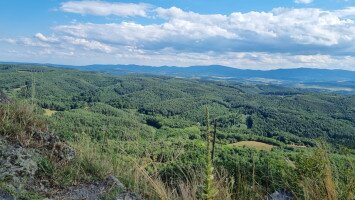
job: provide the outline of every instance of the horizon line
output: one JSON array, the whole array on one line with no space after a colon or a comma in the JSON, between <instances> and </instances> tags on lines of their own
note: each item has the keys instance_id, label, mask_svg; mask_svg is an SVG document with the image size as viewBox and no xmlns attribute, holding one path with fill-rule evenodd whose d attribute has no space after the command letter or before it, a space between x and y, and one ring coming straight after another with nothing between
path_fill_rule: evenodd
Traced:
<instances>
[{"instance_id":1,"label":"horizon line","mask_svg":"<svg viewBox=\"0 0 355 200\"><path fill-rule=\"evenodd\" d=\"M71 67L69 66L76 67L87 67L96 65L101 66L99 65L106 66L104 65L117 66L129 66L150 67L156 68L169 67L183 68L200 67L208 67L215 66L229 68L238 70L242 70L263 71L268 71L298 69L307 69L316 70L341 71L355 72L355 70L346 69L334 68L329 68L309 67L300 67L280 68L259 69L246 68L242 68L223 65L218 64L204 65L196 65L182 66L162 65L157 66L151 65L129 64L118 64L120 63L114 64L97 64L99 63L93 64L82 65L68 64L46 63L30 62L7 61L0 61L0 64L25 64L38 65L42 65L46 66L47 65L53 67L57 66L61 66L65 67L66 66Z\"/></svg>"}]
</instances>

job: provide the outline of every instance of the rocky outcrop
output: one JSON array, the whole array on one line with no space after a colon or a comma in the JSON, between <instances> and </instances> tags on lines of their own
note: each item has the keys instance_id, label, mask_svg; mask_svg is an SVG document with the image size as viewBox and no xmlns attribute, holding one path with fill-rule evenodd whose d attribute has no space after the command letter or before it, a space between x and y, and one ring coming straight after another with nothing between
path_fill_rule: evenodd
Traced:
<instances>
[{"instance_id":1,"label":"rocky outcrop","mask_svg":"<svg viewBox=\"0 0 355 200\"><path fill-rule=\"evenodd\" d=\"M70 200L79 199L94 200L98 200L106 198L121 200L140 200L139 196L135 193L127 192L125 187L117 178L113 176L109 176L103 181L92 184L82 185L76 186L70 188L58 195L57 199L66 199Z\"/></svg>"},{"instance_id":2,"label":"rocky outcrop","mask_svg":"<svg viewBox=\"0 0 355 200\"><path fill-rule=\"evenodd\" d=\"M9 102L9 98L4 94L6 93L3 93L0 89L0 103L5 103Z\"/></svg>"},{"instance_id":3,"label":"rocky outcrop","mask_svg":"<svg viewBox=\"0 0 355 200\"><path fill-rule=\"evenodd\" d=\"M34 149L24 148L18 145L14 145L7 143L3 137L0 137L0 180L6 180L9 184L15 190L19 190L25 187L27 182L33 180L36 172L37 172L38 168L37 164L35 160L37 159L39 155Z\"/></svg>"},{"instance_id":4,"label":"rocky outcrop","mask_svg":"<svg viewBox=\"0 0 355 200\"><path fill-rule=\"evenodd\" d=\"M292 194L289 193L289 192L281 190L282 191L276 191L270 195L265 199L269 200L293 200Z\"/></svg>"},{"instance_id":5,"label":"rocky outcrop","mask_svg":"<svg viewBox=\"0 0 355 200\"><path fill-rule=\"evenodd\" d=\"M39 169L38 161L49 154L56 156L55 159L68 161L73 159L75 155L75 150L68 145L60 141L59 138L50 134L43 133L39 134L34 134L35 138L32 139L31 145L27 146L22 146L18 143L14 142L13 139L0 136L0 180L6 183L6 188L16 193L21 192L33 191L48 194L52 193L49 182L48 180L41 180L36 176Z\"/></svg>"},{"instance_id":6,"label":"rocky outcrop","mask_svg":"<svg viewBox=\"0 0 355 200\"><path fill-rule=\"evenodd\" d=\"M52 156L53 155L59 159L59 160L68 161L72 160L75 156L76 153L74 148L73 148L64 142L62 142L58 136L50 133L36 131L33 135L33 137L39 145L45 148L50 151Z\"/></svg>"},{"instance_id":7,"label":"rocky outcrop","mask_svg":"<svg viewBox=\"0 0 355 200\"><path fill-rule=\"evenodd\" d=\"M33 192L42 194L52 199L64 199L73 200L80 199L95 200L106 199L129 200L138 200L141 198L136 194L128 191L124 185L114 176L108 176L105 180L87 184L82 184L64 189L58 188L52 188L49 180L38 177L39 167L38 160L44 157L53 155L54 160L65 161L69 161L75 158L75 150L71 147L59 139L59 137L49 133L44 133L38 132L33 134L33 140L37 144L26 147L9 141L4 137L0 136L0 178L6 185L6 189L12 191L14 195L20 192ZM0 189L0 199L11 200L16 199L15 197L8 193Z\"/></svg>"},{"instance_id":8,"label":"rocky outcrop","mask_svg":"<svg viewBox=\"0 0 355 200\"><path fill-rule=\"evenodd\" d=\"M117 200L140 200L140 198L136 193L128 192L124 192L120 194L119 194L116 199Z\"/></svg>"},{"instance_id":9,"label":"rocky outcrop","mask_svg":"<svg viewBox=\"0 0 355 200\"><path fill-rule=\"evenodd\" d=\"M0 189L0 200L15 200L15 198L11 195L6 192L5 192Z\"/></svg>"}]
</instances>

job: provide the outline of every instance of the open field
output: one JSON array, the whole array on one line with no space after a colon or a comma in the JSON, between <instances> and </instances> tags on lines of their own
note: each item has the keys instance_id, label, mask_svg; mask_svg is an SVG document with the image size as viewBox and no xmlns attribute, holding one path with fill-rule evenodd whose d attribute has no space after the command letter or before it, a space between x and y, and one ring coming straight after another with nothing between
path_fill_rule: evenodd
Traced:
<instances>
[{"instance_id":1,"label":"open field","mask_svg":"<svg viewBox=\"0 0 355 200\"><path fill-rule=\"evenodd\" d=\"M50 116L50 117L54 115L57 111L52 110L48 109L44 109L45 113L43 114L46 116Z\"/></svg>"},{"instance_id":2,"label":"open field","mask_svg":"<svg viewBox=\"0 0 355 200\"><path fill-rule=\"evenodd\" d=\"M254 141L242 141L240 142L234 143L227 145L230 146L236 147L249 148L253 148L259 150L264 150L269 151L275 146L266 143Z\"/></svg>"}]
</instances>

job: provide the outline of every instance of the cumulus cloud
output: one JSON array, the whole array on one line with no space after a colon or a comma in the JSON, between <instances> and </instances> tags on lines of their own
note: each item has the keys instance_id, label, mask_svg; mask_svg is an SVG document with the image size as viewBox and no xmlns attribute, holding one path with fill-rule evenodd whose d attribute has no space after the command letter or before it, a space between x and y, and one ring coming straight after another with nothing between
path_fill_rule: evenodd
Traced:
<instances>
[{"instance_id":1,"label":"cumulus cloud","mask_svg":"<svg viewBox=\"0 0 355 200\"><path fill-rule=\"evenodd\" d=\"M62 3L60 9L65 12L75 13L82 14L87 14L101 16L107 16L111 15L122 16L143 16L141 17L147 16L147 11L151 5L142 3L137 4L131 3L111 3L100 1L70 1L68 2Z\"/></svg>"},{"instance_id":2,"label":"cumulus cloud","mask_svg":"<svg viewBox=\"0 0 355 200\"><path fill-rule=\"evenodd\" d=\"M41 41L44 42L58 42L58 39L54 37L48 37L44 35L41 33L36 33L35 35L35 39L36 38Z\"/></svg>"},{"instance_id":3,"label":"cumulus cloud","mask_svg":"<svg viewBox=\"0 0 355 200\"><path fill-rule=\"evenodd\" d=\"M112 51L112 47L109 47L111 46L99 42L94 40L89 40L81 38L75 38L66 36L62 38L67 42L71 44L81 46L87 49L92 50L98 50L106 53L110 53Z\"/></svg>"},{"instance_id":4,"label":"cumulus cloud","mask_svg":"<svg viewBox=\"0 0 355 200\"><path fill-rule=\"evenodd\" d=\"M295 0L295 3L308 4L313 2L313 0Z\"/></svg>"},{"instance_id":5,"label":"cumulus cloud","mask_svg":"<svg viewBox=\"0 0 355 200\"><path fill-rule=\"evenodd\" d=\"M246 13L236 12L229 15L204 15L192 12L187 12L175 7L167 9L161 8L156 8L156 16L165 20L163 23L140 24L135 22L127 22L100 24L88 23L80 23L56 26L53 30L61 34L96 40L105 43L134 46L137 45L145 49L157 49L172 48L176 50L182 50L194 52L218 51L222 52L235 51L257 51L305 53L309 54L333 52L333 53L354 54L350 51L355 45L355 25L353 20L339 15L342 11L326 11L318 9L291 9L281 8L275 9L269 12L250 12Z\"/></svg>"},{"instance_id":6,"label":"cumulus cloud","mask_svg":"<svg viewBox=\"0 0 355 200\"><path fill-rule=\"evenodd\" d=\"M4 42L9 44L18 45L29 47L49 47L49 44L46 43L41 41L34 38L22 37L18 38L6 38L0 39L0 42Z\"/></svg>"},{"instance_id":7,"label":"cumulus cloud","mask_svg":"<svg viewBox=\"0 0 355 200\"><path fill-rule=\"evenodd\" d=\"M183 10L177 7L165 8L146 8L132 12L128 9L124 12L119 11L120 6L128 6L123 3L108 3L100 1L73 1L61 4L63 11L83 14L129 16L149 16L149 20L144 23L137 21L115 21L108 23L94 23L86 22L57 25L51 28L52 33L45 35L40 32L29 38L5 38L0 41L9 44L40 48L31 51L42 58L60 56L68 64L117 63L128 64L132 63L150 65L176 65L180 66L217 64L243 68L258 68L262 66L266 68L305 67L338 68L355 70L355 36L354 7L345 8L340 10L325 10L314 8L291 9L285 8L277 8L267 12L235 12L227 15L217 14L203 14ZM21 52L20 48L14 50ZM136 6L142 4L131 4Z\"/></svg>"},{"instance_id":8,"label":"cumulus cloud","mask_svg":"<svg viewBox=\"0 0 355 200\"><path fill-rule=\"evenodd\" d=\"M41 52L49 52L47 48L68 49L72 49L76 47L81 47L87 50L92 50L99 51L104 53L108 53L112 52L113 48L109 45L94 40L90 40L83 38L72 37L63 35L59 36L51 36L53 37L46 36L41 33L37 33L32 37L10 38L0 39L0 42L5 42L11 44L15 44L30 47L42 47L46 50Z\"/></svg>"},{"instance_id":9,"label":"cumulus cloud","mask_svg":"<svg viewBox=\"0 0 355 200\"><path fill-rule=\"evenodd\" d=\"M341 17L348 17L355 16L355 7L349 7L347 8L335 11L334 13L338 16Z\"/></svg>"}]
</instances>

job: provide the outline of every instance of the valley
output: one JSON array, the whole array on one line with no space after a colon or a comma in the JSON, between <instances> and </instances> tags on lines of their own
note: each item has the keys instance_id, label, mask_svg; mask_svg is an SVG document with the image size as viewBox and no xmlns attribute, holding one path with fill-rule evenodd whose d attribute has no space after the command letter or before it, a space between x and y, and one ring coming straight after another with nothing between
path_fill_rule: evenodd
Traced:
<instances>
[{"instance_id":1,"label":"valley","mask_svg":"<svg viewBox=\"0 0 355 200\"><path fill-rule=\"evenodd\" d=\"M21 104L35 105L34 114L48 123L49 130L74 147L79 154L78 160L61 167L50 160L51 172L46 172L46 178L57 180L51 184L68 185L101 179L112 173L146 199L180 199L184 192L172 188L189 187L185 193L194 196L199 194L197 186L203 182L203 171L205 167L206 131L205 109L208 108L211 125L216 125L215 157L213 161L216 170L216 183L225 190L218 190L218 198L228 195L241 199L252 196L261 199L279 189L290 191L296 197L305 198L304 190L312 190L305 185L300 188L300 182L313 181L317 184L322 184L321 179L307 180L303 177L316 175L313 173L323 173L323 166L316 163L321 160L331 159L331 165L337 175L336 180L340 191L344 198L351 193L352 189L346 189L353 181L355 158L355 96L330 93L323 93L277 85L251 84L222 80L212 80L181 78L157 75L117 75L32 65L2 64L0 68L0 87L12 100ZM320 148L324 143L330 156L318 157L325 152ZM234 180L233 184L225 181L230 178ZM257 187L249 187L256 183Z\"/></svg>"}]
</instances>

